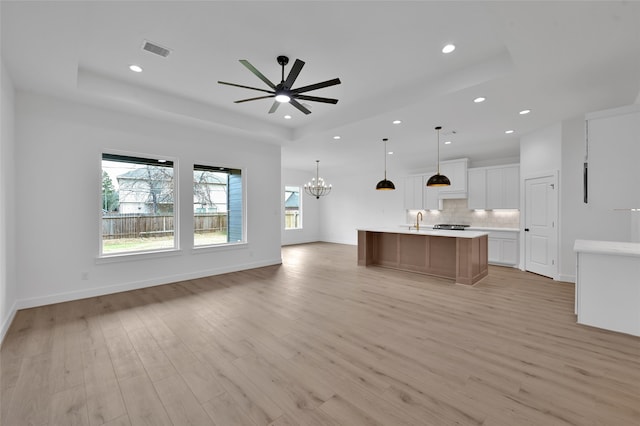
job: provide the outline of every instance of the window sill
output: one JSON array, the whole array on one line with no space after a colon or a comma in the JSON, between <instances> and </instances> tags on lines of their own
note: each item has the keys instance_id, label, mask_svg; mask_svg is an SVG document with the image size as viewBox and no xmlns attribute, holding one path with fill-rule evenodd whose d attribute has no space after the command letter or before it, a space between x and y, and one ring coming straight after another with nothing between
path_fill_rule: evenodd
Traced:
<instances>
[{"instance_id":1,"label":"window sill","mask_svg":"<svg viewBox=\"0 0 640 426\"><path fill-rule=\"evenodd\" d=\"M95 259L95 264L102 264L122 262L131 261L135 261L158 258L178 256L182 255L182 250L178 249L168 249L166 250L144 252L140 252L122 253L102 256Z\"/></svg>"},{"instance_id":2,"label":"window sill","mask_svg":"<svg viewBox=\"0 0 640 426\"><path fill-rule=\"evenodd\" d=\"M228 243L213 245L205 245L201 246L193 247L192 252L194 254L207 253L211 252L224 251L231 250L244 249L248 248L248 242L239 242L237 243Z\"/></svg>"}]
</instances>

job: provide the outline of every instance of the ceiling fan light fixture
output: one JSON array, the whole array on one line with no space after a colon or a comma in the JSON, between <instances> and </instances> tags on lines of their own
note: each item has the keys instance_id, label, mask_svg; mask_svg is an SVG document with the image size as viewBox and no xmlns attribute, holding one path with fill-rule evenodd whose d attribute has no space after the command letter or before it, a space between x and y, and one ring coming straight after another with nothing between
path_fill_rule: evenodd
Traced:
<instances>
[{"instance_id":1,"label":"ceiling fan light fixture","mask_svg":"<svg viewBox=\"0 0 640 426\"><path fill-rule=\"evenodd\" d=\"M281 103L287 103L291 100L290 96L286 95L287 94L280 93L275 96L275 100Z\"/></svg>"}]
</instances>

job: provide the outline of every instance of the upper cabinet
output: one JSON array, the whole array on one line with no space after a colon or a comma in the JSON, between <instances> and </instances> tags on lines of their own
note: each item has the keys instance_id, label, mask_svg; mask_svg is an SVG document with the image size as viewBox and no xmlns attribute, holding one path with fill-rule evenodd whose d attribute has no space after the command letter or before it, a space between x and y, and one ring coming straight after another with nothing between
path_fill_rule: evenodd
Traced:
<instances>
[{"instance_id":1,"label":"upper cabinet","mask_svg":"<svg viewBox=\"0 0 640 426\"><path fill-rule=\"evenodd\" d=\"M583 176L571 176L572 179L583 178L588 197L587 202L593 206L607 210L628 210L640 208L640 155L640 105L635 104L630 106L592 113L587 115L587 134L588 152L585 145L585 154L588 154L588 172Z\"/></svg>"},{"instance_id":2,"label":"upper cabinet","mask_svg":"<svg viewBox=\"0 0 640 426\"><path fill-rule=\"evenodd\" d=\"M440 161L440 174L444 175L449 178L451 185L447 187L439 187L439 197L444 199L467 198L467 175L468 159L466 158L454 160L444 161Z\"/></svg>"},{"instance_id":3,"label":"upper cabinet","mask_svg":"<svg viewBox=\"0 0 640 426\"><path fill-rule=\"evenodd\" d=\"M468 176L469 183L468 206L469 209L519 209L519 189L520 185L519 176L519 165L510 165L469 169Z\"/></svg>"},{"instance_id":4,"label":"upper cabinet","mask_svg":"<svg viewBox=\"0 0 640 426\"><path fill-rule=\"evenodd\" d=\"M426 187L426 182L435 172L422 175L409 176L405 178L404 208L408 210L438 210L442 209L442 202L439 198L439 193L438 188L432 187Z\"/></svg>"},{"instance_id":5,"label":"upper cabinet","mask_svg":"<svg viewBox=\"0 0 640 426\"><path fill-rule=\"evenodd\" d=\"M406 210L423 210L423 187L422 189L423 181L423 176L421 175L419 176L409 176L405 178L405 183L404 206Z\"/></svg>"},{"instance_id":6,"label":"upper cabinet","mask_svg":"<svg viewBox=\"0 0 640 426\"><path fill-rule=\"evenodd\" d=\"M443 207L443 203L439 196L439 187L427 187L426 184L428 180L435 172L433 172L423 176L422 186L423 194L423 208L426 210L441 210Z\"/></svg>"},{"instance_id":7,"label":"upper cabinet","mask_svg":"<svg viewBox=\"0 0 640 426\"><path fill-rule=\"evenodd\" d=\"M486 168L475 168L468 170L468 209L486 209L487 201L487 197L486 193L487 189L486 174Z\"/></svg>"}]
</instances>

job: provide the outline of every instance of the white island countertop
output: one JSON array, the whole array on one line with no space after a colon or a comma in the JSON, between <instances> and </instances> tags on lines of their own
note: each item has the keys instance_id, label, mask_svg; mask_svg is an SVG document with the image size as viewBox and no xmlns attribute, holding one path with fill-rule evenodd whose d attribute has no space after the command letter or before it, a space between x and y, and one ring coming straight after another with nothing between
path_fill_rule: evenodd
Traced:
<instances>
[{"instance_id":1,"label":"white island countertop","mask_svg":"<svg viewBox=\"0 0 640 426\"><path fill-rule=\"evenodd\" d=\"M472 231L437 230L429 229L420 229L422 230L394 228L388 227L390 228L357 228L358 231L404 234L416 235L435 236L445 237L466 238L476 238L490 234L488 232Z\"/></svg>"},{"instance_id":2,"label":"white island countertop","mask_svg":"<svg viewBox=\"0 0 640 426\"><path fill-rule=\"evenodd\" d=\"M574 246L574 252L611 255L629 256L640 257L640 243L607 241L583 240L576 240Z\"/></svg>"}]
</instances>

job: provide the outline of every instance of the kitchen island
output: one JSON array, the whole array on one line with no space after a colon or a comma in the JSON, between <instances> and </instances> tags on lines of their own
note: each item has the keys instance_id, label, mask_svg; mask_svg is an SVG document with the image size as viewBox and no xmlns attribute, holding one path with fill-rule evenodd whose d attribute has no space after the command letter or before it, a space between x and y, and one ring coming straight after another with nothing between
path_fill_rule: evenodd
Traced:
<instances>
[{"instance_id":1,"label":"kitchen island","mask_svg":"<svg viewBox=\"0 0 640 426\"><path fill-rule=\"evenodd\" d=\"M575 311L578 323L609 330L640 336L640 243L584 240L576 240L574 246L577 258L576 262Z\"/></svg>"},{"instance_id":2,"label":"kitchen island","mask_svg":"<svg viewBox=\"0 0 640 426\"><path fill-rule=\"evenodd\" d=\"M430 230L407 230L387 228L381 229L358 229L358 265L367 266L379 266L441 277L455 280L456 283L472 285L488 275L488 233L472 231Z\"/></svg>"}]
</instances>

